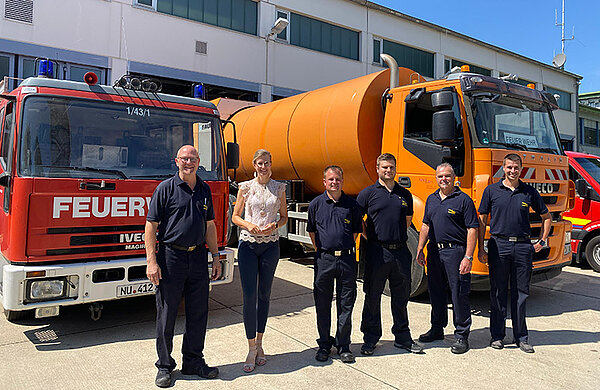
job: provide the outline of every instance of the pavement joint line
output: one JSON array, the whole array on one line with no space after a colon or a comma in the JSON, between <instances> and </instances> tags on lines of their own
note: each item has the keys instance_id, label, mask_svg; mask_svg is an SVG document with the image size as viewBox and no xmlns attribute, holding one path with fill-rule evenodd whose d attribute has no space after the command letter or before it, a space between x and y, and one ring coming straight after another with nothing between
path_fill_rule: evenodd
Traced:
<instances>
[{"instance_id":1,"label":"pavement joint line","mask_svg":"<svg viewBox=\"0 0 600 390\"><path fill-rule=\"evenodd\" d=\"M567 291L559 290L555 288L551 288L542 286L538 286L532 285L532 287L543 289L560 293L568 294L598 300L600 300L600 297L591 296L583 294L572 292Z\"/></svg>"}]
</instances>

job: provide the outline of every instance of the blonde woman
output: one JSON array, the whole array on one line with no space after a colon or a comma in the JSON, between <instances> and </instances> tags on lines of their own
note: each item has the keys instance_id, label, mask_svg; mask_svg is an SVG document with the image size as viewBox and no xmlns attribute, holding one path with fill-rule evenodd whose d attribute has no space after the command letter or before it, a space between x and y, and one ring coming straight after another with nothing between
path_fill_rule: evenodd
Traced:
<instances>
[{"instance_id":1,"label":"blonde woman","mask_svg":"<svg viewBox=\"0 0 600 390\"><path fill-rule=\"evenodd\" d=\"M251 180L240 183L238 195L232 218L233 223L240 227L240 237L238 253L238 263L243 293L243 315L246 334L248 341L249 350L246 360L243 365L243 370L248 373L253 371L256 365L263 366L267 361L262 346L262 342L268 316L271 288L280 253L279 244L278 228L287 224L287 209L285 191L285 184L271 179L271 154L263 149L259 149L254 154L252 163L255 170L255 178Z\"/></svg>"}]
</instances>

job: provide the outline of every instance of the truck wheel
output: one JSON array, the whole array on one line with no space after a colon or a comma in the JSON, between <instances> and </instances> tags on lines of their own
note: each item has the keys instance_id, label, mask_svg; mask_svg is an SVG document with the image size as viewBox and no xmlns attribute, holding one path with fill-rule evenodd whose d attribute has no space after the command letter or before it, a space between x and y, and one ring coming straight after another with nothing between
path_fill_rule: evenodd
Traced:
<instances>
[{"instance_id":1,"label":"truck wheel","mask_svg":"<svg viewBox=\"0 0 600 390\"><path fill-rule=\"evenodd\" d=\"M227 237L227 247L237 247L238 244L239 232L237 225L233 224L231 219L232 217L234 206L237 197L231 194L229 196L229 208L228 217L227 224L228 222Z\"/></svg>"},{"instance_id":2,"label":"truck wheel","mask_svg":"<svg viewBox=\"0 0 600 390\"><path fill-rule=\"evenodd\" d=\"M4 310L4 314L7 320L11 322L16 321L27 318L32 314L31 310L16 311L10 310Z\"/></svg>"},{"instance_id":3,"label":"truck wheel","mask_svg":"<svg viewBox=\"0 0 600 390\"><path fill-rule=\"evenodd\" d=\"M424 267L418 264L416 260L416 255L419 235L414 228L408 228L408 237L407 244L408 248L411 253L412 257L411 274L411 293L410 297L412 298L420 295L427 291L427 280L425 274Z\"/></svg>"},{"instance_id":4,"label":"truck wheel","mask_svg":"<svg viewBox=\"0 0 600 390\"><path fill-rule=\"evenodd\" d=\"M600 272L600 236L596 236L591 239L587 244L585 248L585 253L587 261L591 268L595 270L596 272Z\"/></svg>"}]
</instances>

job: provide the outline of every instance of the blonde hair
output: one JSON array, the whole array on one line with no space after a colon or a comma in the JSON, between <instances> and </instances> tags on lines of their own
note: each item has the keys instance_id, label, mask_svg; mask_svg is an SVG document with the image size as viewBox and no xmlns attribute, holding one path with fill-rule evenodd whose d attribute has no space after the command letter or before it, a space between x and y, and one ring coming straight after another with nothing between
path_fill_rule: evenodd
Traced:
<instances>
[{"instance_id":1,"label":"blonde hair","mask_svg":"<svg viewBox=\"0 0 600 390\"><path fill-rule=\"evenodd\" d=\"M253 154L252 164L254 164L257 159L263 157L268 156L270 162L271 160L272 162L272 157L270 152L264 149L259 149Z\"/></svg>"}]
</instances>

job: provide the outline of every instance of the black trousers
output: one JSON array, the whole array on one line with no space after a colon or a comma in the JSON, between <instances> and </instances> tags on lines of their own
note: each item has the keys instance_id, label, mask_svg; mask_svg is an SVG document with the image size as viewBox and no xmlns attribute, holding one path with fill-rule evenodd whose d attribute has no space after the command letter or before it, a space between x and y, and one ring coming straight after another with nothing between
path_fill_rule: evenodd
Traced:
<instances>
[{"instance_id":1,"label":"black trousers","mask_svg":"<svg viewBox=\"0 0 600 390\"><path fill-rule=\"evenodd\" d=\"M506 336L507 298L509 283L511 291L511 312L514 340L520 342L528 342L528 332L526 322L526 301L529 295L529 287L532 273L534 248L530 242L514 242L492 237L488 243L489 274L491 283L490 298L491 313L490 324L491 340L501 340Z\"/></svg>"},{"instance_id":2,"label":"black trousers","mask_svg":"<svg viewBox=\"0 0 600 390\"><path fill-rule=\"evenodd\" d=\"M313 291L317 318L317 325L319 336L317 342L320 348L330 350L334 343L339 348L348 348L351 342L352 321L352 312L357 294L356 278L357 274L357 262L354 254L348 254L340 256L319 252L315 258L314 275L314 287ZM335 339L330 336L331 322L331 306L335 282L336 290L337 328Z\"/></svg>"},{"instance_id":3,"label":"black trousers","mask_svg":"<svg viewBox=\"0 0 600 390\"><path fill-rule=\"evenodd\" d=\"M407 307L411 289L411 270L412 256L407 247L393 250L386 249L375 243L367 243L367 258L364 277L364 284L365 300L362 315L361 330L364 334L363 338L365 343L376 344L382 336L381 311L381 296L385 287L386 281L388 281L391 295L391 308L393 320L392 332L396 342L404 343L412 340L409 328L409 323Z\"/></svg>"},{"instance_id":4,"label":"black trousers","mask_svg":"<svg viewBox=\"0 0 600 390\"><path fill-rule=\"evenodd\" d=\"M182 298L185 297L185 332L183 338L182 352L183 356L182 366L193 370L206 364L203 357L203 353L208 315L208 305L209 283L207 250L203 247L192 252L181 251L160 245L157 255L158 264L161 269L162 277L156 291L157 318L156 325L157 340L156 345L158 356L158 360L155 364L157 368L165 368L172 371L175 367L176 363L172 356L174 330L178 308Z\"/></svg>"},{"instance_id":5,"label":"black trousers","mask_svg":"<svg viewBox=\"0 0 600 390\"><path fill-rule=\"evenodd\" d=\"M459 268L465 254L465 246L454 246L450 248L439 249L434 245L428 245L427 268L428 287L432 309L431 316L432 328L442 330L448 323L447 296L447 289L450 288L453 310L453 322L455 329L454 333L456 338L468 339L472 321L471 317L469 297L471 281L471 274L460 274Z\"/></svg>"}]
</instances>

